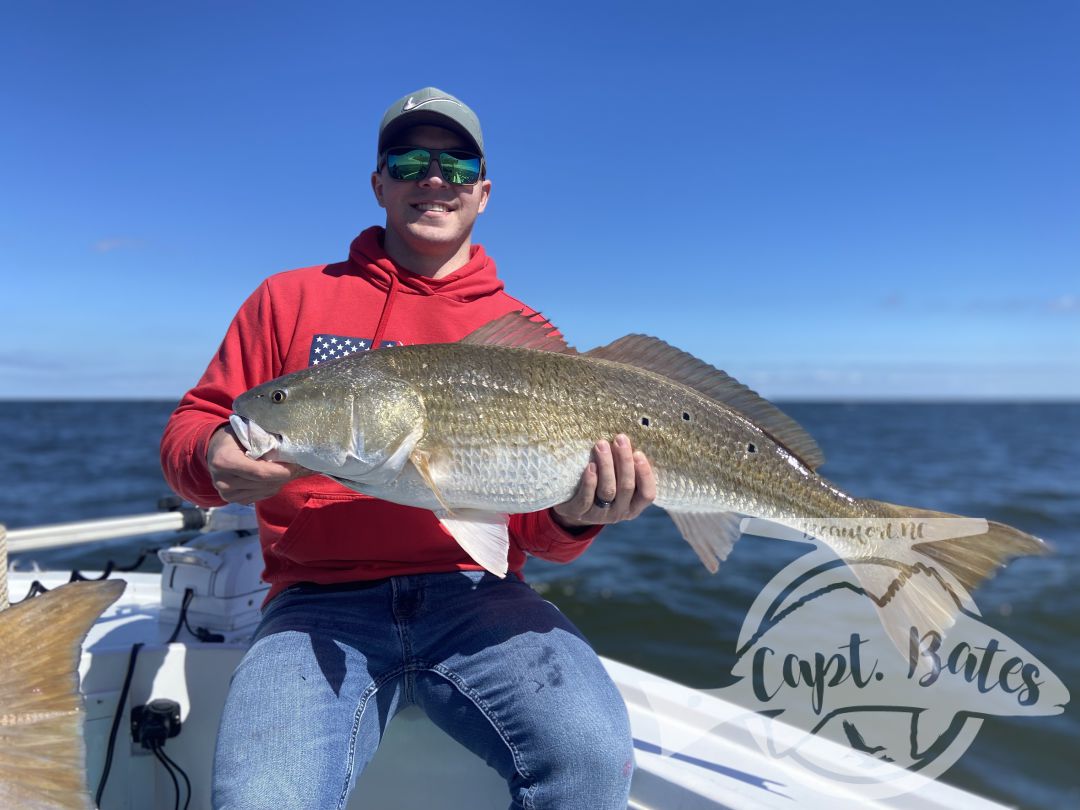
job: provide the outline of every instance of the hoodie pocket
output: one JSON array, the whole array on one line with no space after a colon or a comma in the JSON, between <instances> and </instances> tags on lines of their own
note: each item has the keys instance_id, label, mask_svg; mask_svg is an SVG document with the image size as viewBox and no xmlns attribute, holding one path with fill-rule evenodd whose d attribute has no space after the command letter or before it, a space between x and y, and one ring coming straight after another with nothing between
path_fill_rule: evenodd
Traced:
<instances>
[{"instance_id":1,"label":"hoodie pocket","mask_svg":"<svg viewBox=\"0 0 1080 810\"><path fill-rule=\"evenodd\" d=\"M366 496L351 492L331 493L312 492L307 495L299 512L273 549L281 556L301 565L317 563L319 567L345 568L354 566L357 561L348 554L349 527L356 522L355 506L358 501L369 500Z\"/></svg>"}]
</instances>

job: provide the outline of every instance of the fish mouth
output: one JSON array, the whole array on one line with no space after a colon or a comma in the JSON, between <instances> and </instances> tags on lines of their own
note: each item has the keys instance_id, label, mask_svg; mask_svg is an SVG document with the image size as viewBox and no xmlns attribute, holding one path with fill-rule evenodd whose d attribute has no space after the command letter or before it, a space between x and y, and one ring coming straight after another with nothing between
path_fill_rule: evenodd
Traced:
<instances>
[{"instance_id":1,"label":"fish mouth","mask_svg":"<svg viewBox=\"0 0 1080 810\"><path fill-rule=\"evenodd\" d=\"M253 459L265 458L271 452L281 447L283 440L281 435L266 431L253 421L234 413L229 418L230 425L236 437L244 447L248 456Z\"/></svg>"}]
</instances>

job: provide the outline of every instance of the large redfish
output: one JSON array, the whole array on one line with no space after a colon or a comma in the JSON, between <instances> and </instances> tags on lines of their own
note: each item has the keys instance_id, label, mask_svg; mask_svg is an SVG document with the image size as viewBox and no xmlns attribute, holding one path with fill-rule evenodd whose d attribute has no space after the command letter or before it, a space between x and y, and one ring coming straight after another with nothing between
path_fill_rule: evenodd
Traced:
<instances>
[{"instance_id":1,"label":"large redfish","mask_svg":"<svg viewBox=\"0 0 1080 810\"><path fill-rule=\"evenodd\" d=\"M466 552L484 568L503 576L507 565L507 514L541 510L571 498L596 440L624 433L648 457L657 477L656 505L664 508L709 570L715 572L740 535L742 516L761 518L818 538L847 561L888 561L893 567L861 566L878 579L861 583L879 602L902 601L889 629L897 646L906 647L910 623L922 631L950 626L957 605L946 594L974 587L1009 557L1044 552L1043 542L1009 526L851 497L815 472L824 457L811 436L777 408L723 372L655 338L634 334L583 354L569 348L550 326L516 313L498 319L456 343L394 347L350 356L280 377L243 393L234 403L233 430L252 456L297 463L369 495L434 511ZM943 587L927 587L926 571L936 572Z\"/></svg>"}]
</instances>

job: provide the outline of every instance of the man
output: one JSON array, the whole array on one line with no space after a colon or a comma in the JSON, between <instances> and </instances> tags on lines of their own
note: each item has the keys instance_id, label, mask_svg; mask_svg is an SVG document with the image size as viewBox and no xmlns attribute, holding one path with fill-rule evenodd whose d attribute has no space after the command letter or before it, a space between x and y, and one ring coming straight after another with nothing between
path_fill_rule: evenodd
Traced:
<instances>
[{"instance_id":1,"label":"man","mask_svg":"<svg viewBox=\"0 0 1080 810\"><path fill-rule=\"evenodd\" d=\"M358 774L373 755L388 721L404 705L417 704L439 725L496 769L509 783L513 808L625 808L634 758L625 706L593 651L565 617L523 583L520 573L527 554L566 563L584 552L602 524L633 518L655 498L654 476L644 455L633 452L625 436L599 438L573 498L541 513L511 516L509 574L504 580L483 571L442 528L431 512L372 499L291 465L248 458L226 424L233 398L256 384L351 351L405 344L455 341L496 317L525 307L504 292L493 263L470 236L491 195L479 120L460 100L429 86L394 103L382 118L372 190L386 214L386 228L368 228L353 241L347 261L273 275L242 305L208 370L171 416L162 441L163 469L174 489L197 504L256 503L269 595L255 640L233 677L215 751L214 807L223 810L343 808Z\"/></svg>"}]
</instances>

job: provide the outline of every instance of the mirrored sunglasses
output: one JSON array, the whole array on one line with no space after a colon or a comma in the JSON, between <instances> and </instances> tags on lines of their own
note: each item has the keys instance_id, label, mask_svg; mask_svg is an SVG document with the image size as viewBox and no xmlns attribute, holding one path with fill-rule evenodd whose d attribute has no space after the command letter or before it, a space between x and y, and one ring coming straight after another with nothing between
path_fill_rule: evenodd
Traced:
<instances>
[{"instance_id":1,"label":"mirrored sunglasses","mask_svg":"<svg viewBox=\"0 0 1080 810\"><path fill-rule=\"evenodd\" d=\"M438 161L443 178L448 182L455 185L473 185L482 177L483 158L477 154L462 150L445 150L437 151L425 148L404 146L389 149L384 152L382 162L388 167L388 172L393 179L401 181L417 181L427 177L433 159Z\"/></svg>"}]
</instances>

